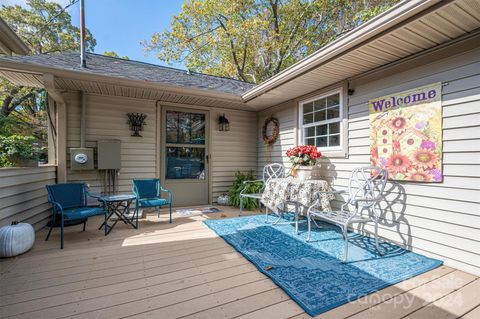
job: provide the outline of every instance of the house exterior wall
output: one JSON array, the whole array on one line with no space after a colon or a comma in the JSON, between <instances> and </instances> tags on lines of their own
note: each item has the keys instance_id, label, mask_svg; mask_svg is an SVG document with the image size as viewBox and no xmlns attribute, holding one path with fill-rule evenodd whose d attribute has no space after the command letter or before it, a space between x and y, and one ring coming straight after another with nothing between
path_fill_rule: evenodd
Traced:
<instances>
[{"instance_id":1,"label":"house exterior wall","mask_svg":"<svg viewBox=\"0 0 480 319\"><path fill-rule=\"evenodd\" d=\"M244 171L255 170L257 163L257 155L256 142L257 138L256 125L256 112L177 104L130 98L88 94L87 99L86 122L86 147L96 147L96 142L100 139L121 139L121 168L118 180L119 192L130 192L132 178L151 178L160 177L160 155L161 128L160 107L165 106L187 107L193 109L209 110L210 120L210 164L209 201L215 203L217 197L228 190L233 183L235 171L240 170ZM75 148L80 146L80 94L70 92L67 96L67 153L71 147ZM77 181L88 182L93 192L102 192L104 181L98 170L82 171L71 171L70 166L70 155L67 154L67 181ZM141 112L147 115L146 123L140 137L133 137L125 115L129 112ZM218 132L218 116L224 114L230 122L230 132Z\"/></svg>"},{"instance_id":2,"label":"house exterior wall","mask_svg":"<svg viewBox=\"0 0 480 319\"><path fill-rule=\"evenodd\" d=\"M156 162L157 158L156 127L155 123L156 115L156 110L154 101L88 94L87 98L86 121L86 147L96 147L99 139L117 139L121 141L121 169L118 178L118 192L131 192L131 178L156 178ZM67 182L79 181L88 183L92 191L99 192L103 191L104 178L98 170L91 170L81 171L71 170L69 149L80 147L80 129L81 101L79 93L69 93L66 100L67 106ZM141 133L143 137L133 137L125 115L129 112L139 112L147 114L147 124Z\"/></svg>"},{"instance_id":3,"label":"house exterior wall","mask_svg":"<svg viewBox=\"0 0 480 319\"><path fill-rule=\"evenodd\" d=\"M258 176L261 176L264 165L269 162L282 163L289 169L292 167L285 154L287 149L297 144L297 125L298 121L297 108L297 103L294 101L289 101L280 105L269 108L258 113L258 125L257 129L259 138L257 143L258 153L258 167L257 165ZM276 143L271 146L266 146L263 141L263 126L265 122L265 119L272 115L279 120L279 137ZM271 135L270 128L267 132L267 136Z\"/></svg>"},{"instance_id":4,"label":"house exterior wall","mask_svg":"<svg viewBox=\"0 0 480 319\"><path fill-rule=\"evenodd\" d=\"M327 157L321 160L323 176L336 188L341 189L347 185L349 173L353 168L369 164L370 151L369 138L368 100L389 94L437 82L444 83L442 94L443 120L443 159L444 181L440 183L389 182L387 186L388 194L383 204L383 217L379 232L381 236L399 243L415 251L444 260L446 264L476 274L480 274L480 80L480 46L461 53L460 45L404 62L395 66L349 81L349 87L355 89L354 94L348 98L348 154L346 158ZM269 109L261 113L259 120L260 129L266 115L275 114L280 120L280 129L284 133L273 148L272 161L286 162L285 151L289 147L295 145L297 102L292 104ZM259 170L266 162L267 149L259 137ZM374 227L366 227L366 231L372 231ZM338 207L340 200L333 203Z\"/></svg>"},{"instance_id":5,"label":"house exterior wall","mask_svg":"<svg viewBox=\"0 0 480 319\"><path fill-rule=\"evenodd\" d=\"M213 109L210 112L210 123L211 137L210 147L211 189L212 202L216 202L219 195L226 193L235 180L235 171L240 171L244 172L251 171L255 171L257 164L257 150L256 146L257 136L257 114L253 112ZM224 114L230 123L230 131L218 131L218 117Z\"/></svg>"},{"instance_id":6,"label":"house exterior wall","mask_svg":"<svg viewBox=\"0 0 480 319\"><path fill-rule=\"evenodd\" d=\"M1 182L0 187L0 226L8 225L14 221L30 223L37 230L46 225L50 216L50 205L47 198L47 191L45 185L54 184L56 181L56 166L40 166L42 167L24 168L6 168L0 169L0 178Z\"/></svg>"}]
</instances>

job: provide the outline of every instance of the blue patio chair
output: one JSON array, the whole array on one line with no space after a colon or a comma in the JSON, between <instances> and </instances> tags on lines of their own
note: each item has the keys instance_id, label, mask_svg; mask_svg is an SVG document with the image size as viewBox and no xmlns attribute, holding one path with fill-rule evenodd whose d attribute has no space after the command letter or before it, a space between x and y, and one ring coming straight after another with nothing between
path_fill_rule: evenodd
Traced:
<instances>
[{"instance_id":1,"label":"blue patio chair","mask_svg":"<svg viewBox=\"0 0 480 319\"><path fill-rule=\"evenodd\" d=\"M87 196L96 197L89 194L85 183L64 183L62 184L46 185L48 193L48 200L52 207L52 219L50 223L50 229L46 239L47 241L54 226L58 220L61 228L61 249L64 249L64 227L69 223L83 220L84 226L83 230L85 231L86 220L91 216L104 215L106 221L107 218L107 212L105 203L100 207L91 207L87 206ZM105 235L107 235L107 231L105 228Z\"/></svg>"},{"instance_id":2,"label":"blue patio chair","mask_svg":"<svg viewBox=\"0 0 480 319\"><path fill-rule=\"evenodd\" d=\"M162 187L159 179L133 179L133 192L136 197L135 206L135 211L137 218L137 224L138 222L138 209L143 208L155 207L157 211L158 217L160 217L160 210L161 206L169 205L170 223L172 223L172 192ZM161 197L161 192L165 192L168 193L168 200Z\"/></svg>"}]
</instances>

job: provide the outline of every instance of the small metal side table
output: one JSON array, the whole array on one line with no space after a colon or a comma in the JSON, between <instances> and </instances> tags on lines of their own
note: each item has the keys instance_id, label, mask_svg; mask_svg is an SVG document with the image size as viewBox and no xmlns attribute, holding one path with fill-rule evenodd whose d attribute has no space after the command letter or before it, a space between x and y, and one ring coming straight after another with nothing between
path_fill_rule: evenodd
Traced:
<instances>
[{"instance_id":1,"label":"small metal side table","mask_svg":"<svg viewBox=\"0 0 480 319\"><path fill-rule=\"evenodd\" d=\"M126 224L131 226L135 229L139 228L138 227L138 215L134 212L130 218L128 215L132 202L137 198L133 195L127 194L123 194L121 195L102 196L97 200L103 202L108 212L107 218L102 224L99 228L106 227L107 229L107 234L109 234L116 224L120 220ZM110 220L114 222L111 224L107 224Z\"/></svg>"}]
</instances>

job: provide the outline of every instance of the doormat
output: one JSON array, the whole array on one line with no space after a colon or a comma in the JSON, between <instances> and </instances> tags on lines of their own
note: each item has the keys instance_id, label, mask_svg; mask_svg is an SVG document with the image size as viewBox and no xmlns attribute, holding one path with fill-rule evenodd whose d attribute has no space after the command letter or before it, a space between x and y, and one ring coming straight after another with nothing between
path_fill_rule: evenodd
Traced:
<instances>
[{"instance_id":1,"label":"doormat","mask_svg":"<svg viewBox=\"0 0 480 319\"><path fill-rule=\"evenodd\" d=\"M196 207L198 208L178 209L175 211L178 215L183 216L199 215L204 214L221 212L223 211L215 207Z\"/></svg>"}]
</instances>

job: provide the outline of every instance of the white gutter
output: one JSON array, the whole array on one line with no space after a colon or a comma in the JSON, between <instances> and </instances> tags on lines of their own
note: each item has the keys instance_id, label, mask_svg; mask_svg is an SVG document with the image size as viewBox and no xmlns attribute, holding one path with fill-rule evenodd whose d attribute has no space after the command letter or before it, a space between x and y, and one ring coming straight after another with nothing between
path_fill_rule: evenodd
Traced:
<instances>
[{"instance_id":1,"label":"white gutter","mask_svg":"<svg viewBox=\"0 0 480 319\"><path fill-rule=\"evenodd\" d=\"M402 2L370 20L312 54L296 63L269 79L257 86L244 93L242 97L245 102L253 99L264 93L269 91L280 85L293 79L323 63L355 47L414 16L420 12L428 9L438 3L447 4L452 1L432 0L406 0Z\"/></svg>"}]
</instances>

